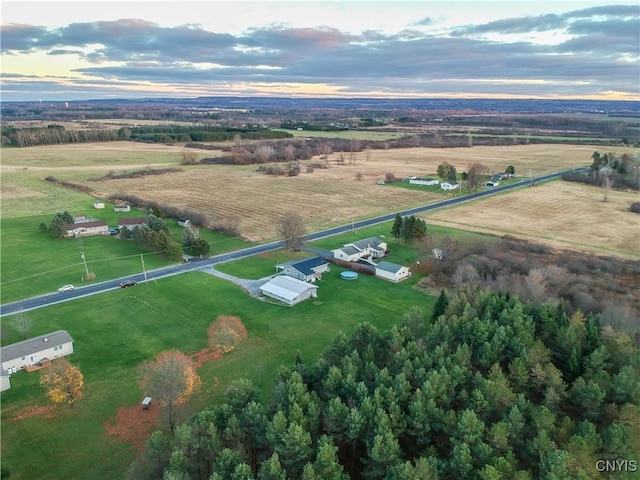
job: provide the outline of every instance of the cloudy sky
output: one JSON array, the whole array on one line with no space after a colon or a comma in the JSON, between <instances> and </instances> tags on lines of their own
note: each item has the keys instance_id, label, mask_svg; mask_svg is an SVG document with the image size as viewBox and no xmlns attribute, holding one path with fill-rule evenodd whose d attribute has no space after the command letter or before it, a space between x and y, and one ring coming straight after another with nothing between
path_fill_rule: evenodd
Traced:
<instances>
[{"instance_id":1,"label":"cloudy sky","mask_svg":"<svg viewBox=\"0 0 640 480\"><path fill-rule=\"evenodd\" d=\"M451 0L443 2L425 0L417 1L235 1L160 2L154 1L1 1L1 101L235 95L379 97L497 97L640 100L640 7L637 1L617 4L599 1L513 0L500 2Z\"/></svg>"}]
</instances>

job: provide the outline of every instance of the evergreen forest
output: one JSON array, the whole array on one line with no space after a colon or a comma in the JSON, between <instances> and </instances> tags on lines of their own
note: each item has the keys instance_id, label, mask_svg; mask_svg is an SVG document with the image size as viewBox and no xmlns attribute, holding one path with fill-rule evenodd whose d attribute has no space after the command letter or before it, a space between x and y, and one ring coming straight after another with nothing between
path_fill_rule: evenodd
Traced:
<instances>
[{"instance_id":1,"label":"evergreen forest","mask_svg":"<svg viewBox=\"0 0 640 480\"><path fill-rule=\"evenodd\" d=\"M141 458L129 468L128 478L143 479L281 480L286 479L406 479L557 480L610 478L597 467L599 461L625 462L626 470L615 471L615 479L635 478L640 449L640 352L629 337L609 327L600 328L597 317L576 312L568 316L561 304L528 304L508 293L469 289L449 297L443 289L432 313L415 307L384 333L364 322L349 336L339 333L315 363L306 364L300 353L292 352L292 364L280 370L267 400L250 380L236 380L226 390L224 403L212 405L172 431L154 431Z\"/></svg>"}]
</instances>

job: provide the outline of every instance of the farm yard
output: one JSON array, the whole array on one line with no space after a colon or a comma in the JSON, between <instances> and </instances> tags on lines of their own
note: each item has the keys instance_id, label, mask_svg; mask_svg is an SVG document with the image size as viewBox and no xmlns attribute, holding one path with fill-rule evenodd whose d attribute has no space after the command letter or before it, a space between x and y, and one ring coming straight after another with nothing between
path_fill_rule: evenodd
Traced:
<instances>
[{"instance_id":1,"label":"farm yard","mask_svg":"<svg viewBox=\"0 0 640 480\"><path fill-rule=\"evenodd\" d=\"M532 145L461 148L415 148L376 150L356 153L354 163L338 164L339 152L328 157L329 168L307 172L305 164L323 162L317 158L302 163L301 173L295 177L273 177L256 172L256 166L230 166L212 165L180 166L183 171L141 178L86 181L110 171L120 172L146 168L179 166L182 147L174 146L114 142L105 144L70 145L3 150L3 216L25 216L32 196L44 201L50 190L59 191L41 180L50 174L61 180L82 184L92 189L95 195L103 197L119 193L127 193L146 200L205 213L213 222L237 221L242 235L253 242L275 238L275 223L283 214L294 210L304 216L309 230L343 224L362 218L424 204L443 198L444 193L391 188L375 184L389 172L400 178L412 175L434 175L440 162L449 162L462 172L475 162L480 162L501 173L509 165L514 165L518 176L536 175L589 164L594 146L560 145ZM195 151L202 157L216 155L215 151ZM610 149L622 154L630 148L615 147Z\"/></svg>"},{"instance_id":2,"label":"farm yard","mask_svg":"<svg viewBox=\"0 0 640 480\"><path fill-rule=\"evenodd\" d=\"M557 181L528 188L439 211L424 216L428 224L432 224L498 235L510 235L548 244L556 247L610 254L640 256L638 215L629 210L630 203L638 200L638 193L614 191L608 194L608 201L604 203L604 192L602 188L567 182Z\"/></svg>"}]
</instances>

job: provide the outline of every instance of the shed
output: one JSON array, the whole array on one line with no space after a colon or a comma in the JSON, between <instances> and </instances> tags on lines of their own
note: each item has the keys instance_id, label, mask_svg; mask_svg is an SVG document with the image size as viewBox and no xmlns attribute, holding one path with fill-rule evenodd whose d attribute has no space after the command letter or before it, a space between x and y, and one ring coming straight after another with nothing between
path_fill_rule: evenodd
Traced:
<instances>
[{"instance_id":1,"label":"shed","mask_svg":"<svg viewBox=\"0 0 640 480\"><path fill-rule=\"evenodd\" d=\"M96 209L103 209L105 208L105 204L102 202L96 201L93 203L93 207Z\"/></svg>"},{"instance_id":2,"label":"shed","mask_svg":"<svg viewBox=\"0 0 640 480\"><path fill-rule=\"evenodd\" d=\"M318 287L309 283L284 275L280 275L273 278L261 286L260 290L263 295L267 296L286 304L292 306L300 302L309 298L316 298Z\"/></svg>"},{"instance_id":3,"label":"shed","mask_svg":"<svg viewBox=\"0 0 640 480\"><path fill-rule=\"evenodd\" d=\"M408 267L386 261L380 261L376 266L375 275L378 277L389 280L394 282L398 282L403 280L411 276L411 274Z\"/></svg>"}]
</instances>

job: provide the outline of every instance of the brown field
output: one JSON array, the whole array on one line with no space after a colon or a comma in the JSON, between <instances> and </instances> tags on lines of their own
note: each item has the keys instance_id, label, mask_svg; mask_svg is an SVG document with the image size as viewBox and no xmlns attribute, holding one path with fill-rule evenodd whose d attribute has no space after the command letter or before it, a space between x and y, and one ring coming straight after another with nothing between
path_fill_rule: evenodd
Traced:
<instances>
[{"instance_id":1,"label":"brown field","mask_svg":"<svg viewBox=\"0 0 640 480\"><path fill-rule=\"evenodd\" d=\"M638 193L611 191L605 204L603 189L582 184L558 181L523 189L432 213L424 216L428 223L461 229L502 235L507 234L549 244L556 247L636 257L640 255L640 215L629 211L630 203L638 200Z\"/></svg>"},{"instance_id":2,"label":"brown field","mask_svg":"<svg viewBox=\"0 0 640 480\"><path fill-rule=\"evenodd\" d=\"M204 165L185 167L183 172L141 178L86 182L87 178L98 176L110 170L120 172L149 167L177 166L183 146L135 144L128 142L111 143L27 148L23 149L3 149L3 201L11 206L12 195L22 195L39 190L33 182L51 174L62 180L84 183L101 196L121 193L132 194L144 199L204 213L214 222L238 221L240 230L245 237L254 240L275 239L275 223L284 214L295 210L306 218L309 230L349 223L353 220L425 204L445 198L450 194L376 185L376 181L384 178L387 171L399 178L411 175L435 175L438 164L444 161L451 163L461 172L475 162L484 163L496 172L503 171L509 165L514 165L519 176L535 175L588 164L595 148L591 146L559 145L541 145L459 148L419 148L379 150L357 153L355 164L338 165L336 152L329 159L330 168L307 173L304 164L298 177L273 177L256 172L256 166L228 166ZM606 147L599 151L637 152L629 148ZM201 151L201 157L216 155L214 151ZM356 181L356 173L362 173L362 180ZM578 218L588 218L583 210ZM315 159L302 164L320 161Z\"/></svg>"}]
</instances>

